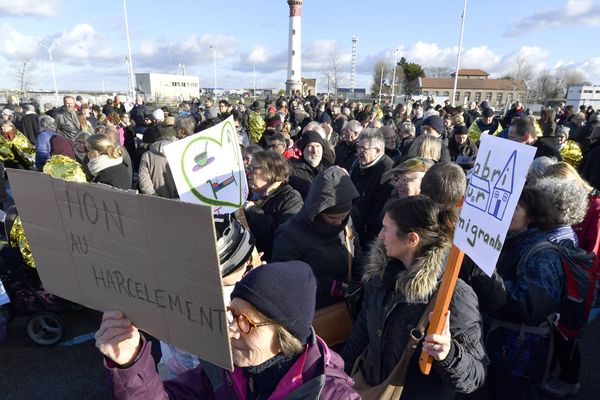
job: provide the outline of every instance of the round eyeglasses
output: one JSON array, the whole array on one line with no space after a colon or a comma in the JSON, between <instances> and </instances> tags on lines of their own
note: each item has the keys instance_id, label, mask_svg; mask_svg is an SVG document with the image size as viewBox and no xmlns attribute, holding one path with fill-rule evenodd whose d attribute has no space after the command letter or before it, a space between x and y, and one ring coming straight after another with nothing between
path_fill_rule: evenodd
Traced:
<instances>
[{"instance_id":1,"label":"round eyeglasses","mask_svg":"<svg viewBox=\"0 0 600 400\"><path fill-rule=\"evenodd\" d=\"M256 322L252 321L249 317L242 313L236 314L230 307L226 307L227 312L231 315L232 318L228 318L228 320L233 321L235 319L239 328L241 332L245 334L249 334L252 330L252 329L264 326L273 325L275 322Z\"/></svg>"}]
</instances>

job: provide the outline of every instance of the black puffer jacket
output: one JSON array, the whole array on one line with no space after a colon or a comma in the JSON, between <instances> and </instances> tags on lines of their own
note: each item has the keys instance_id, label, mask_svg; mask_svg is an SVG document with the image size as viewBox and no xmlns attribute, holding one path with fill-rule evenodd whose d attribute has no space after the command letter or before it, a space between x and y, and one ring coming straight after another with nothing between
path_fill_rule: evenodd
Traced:
<instances>
[{"instance_id":1,"label":"black puffer jacket","mask_svg":"<svg viewBox=\"0 0 600 400\"><path fill-rule=\"evenodd\" d=\"M417 259L411 267L407 268L399 261L387 258L382 242L375 242L370 255L362 306L359 316L353 327L352 334L340 355L344 358L346 371L350 371L359 355L366 349L365 361L362 365L362 373L369 384L379 384L388 376L401 357L409 337L410 330L416 326L429 300L436 290L443 271L448 246L435 247ZM485 381L487 359L482 342L482 322L478 307L477 297L471 288L459 279L450 306L450 329L453 339L449 355L442 361L434 361L432 373L424 375L419 371L418 361L421 351L421 345L417 348L409 366L402 399L454 399L454 391L469 393L480 387Z\"/></svg>"},{"instance_id":2,"label":"black puffer jacket","mask_svg":"<svg viewBox=\"0 0 600 400\"><path fill-rule=\"evenodd\" d=\"M248 207L245 211L245 215L251 231L255 237L257 250L264 253L262 259L269 262L272 254L272 248L276 230L279 226L298 213L302 207L303 203L302 199L299 193L286 183L284 183L265 198L256 202L254 206Z\"/></svg>"},{"instance_id":3,"label":"black puffer jacket","mask_svg":"<svg viewBox=\"0 0 600 400\"><path fill-rule=\"evenodd\" d=\"M382 214L382 210L385 204L389 200L392 189L392 185L388 183L389 178L386 172L392 168L393 162L385 153L376 163L367 168L361 168L357 161L352 168L351 175L351 179L359 193L360 197L354 206L352 216L355 221L359 235L361 245L365 246L376 238L381 228Z\"/></svg>"},{"instance_id":4,"label":"black puffer jacket","mask_svg":"<svg viewBox=\"0 0 600 400\"><path fill-rule=\"evenodd\" d=\"M290 171L289 184L300 193L302 199L306 200L310 188L318 173L332 165L324 158L323 158L320 164L316 167L310 166L303 157L299 159L293 158L289 159L290 167Z\"/></svg>"},{"instance_id":5,"label":"black puffer jacket","mask_svg":"<svg viewBox=\"0 0 600 400\"><path fill-rule=\"evenodd\" d=\"M352 275L354 280L358 282L363 272L359 268L362 264L360 247L353 232L352 223L350 217L340 226L327 225L319 221L318 214L334 205L356 200L358 194L348 175L343 169L336 167L331 167L319 174L313 183L301 211L277 229L273 249L272 262L280 261L299 260L306 262L310 265L317 279L317 309L341 300L331 297L330 293L331 285L334 280L346 281L348 265L348 251L346 245L346 225L352 232L355 239L349 239L353 255Z\"/></svg>"}]
</instances>

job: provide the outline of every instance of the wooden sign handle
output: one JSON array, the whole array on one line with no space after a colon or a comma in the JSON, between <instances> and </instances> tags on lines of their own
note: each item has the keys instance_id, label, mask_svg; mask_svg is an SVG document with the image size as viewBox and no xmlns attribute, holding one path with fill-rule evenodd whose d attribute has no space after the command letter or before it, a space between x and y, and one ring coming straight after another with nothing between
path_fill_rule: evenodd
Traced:
<instances>
[{"instance_id":1,"label":"wooden sign handle","mask_svg":"<svg viewBox=\"0 0 600 400\"><path fill-rule=\"evenodd\" d=\"M456 284L464 256L464 252L453 244L451 248L444 274L438 291L432 315L427 332L427 335L434 333L440 335L443 331L446 317L450 303ZM422 351L419 360L419 365L423 374L427 375L430 374L433 358L424 351Z\"/></svg>"}]
</instances>

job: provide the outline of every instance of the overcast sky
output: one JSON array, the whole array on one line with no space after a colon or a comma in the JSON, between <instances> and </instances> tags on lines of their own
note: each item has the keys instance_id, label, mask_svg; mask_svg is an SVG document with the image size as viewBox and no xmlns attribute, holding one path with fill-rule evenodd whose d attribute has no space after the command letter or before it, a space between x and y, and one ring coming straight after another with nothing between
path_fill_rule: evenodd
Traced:
<instances>
[{"instance_id":1,"label":"overcast sky","mask_svg":"<svg viewBox=\"0 0 600 400\"><path fill-rule=\"evenodd\" d=\"M177 73L178 65L184 63L187 75L199 75L201 87L213 87L213 57L210 45L216 45L218 86L226 89L252 87L254 63L258 87L283 87L286 78L289 12L286 0L226 1L167 1L127 0L134 72ZM341 74L349 87L352 34L358 37L357 87L369 88L374 64L380 58L388 59L391 67L395 49L409 61L419 63L424 67L455 67L463 0L397 1L338 1L306 0L302 8L302 76L317 78L323 86L323 72L330 69L329 55L334 48L339 56ZM0 88L17 87L17 81L11 72L17 59L31 57L33 88L52 89L52 82L48 52L37 43L49 46L57 40L53 53L59 90L88 89L127 90L126 35L122 0L105 0L101 2L74 0L0 0ZM563 66L581 70L589 81L600 84L600 48L597 44L600 21L600 2L588 0L506 0L501 2L470 0L467 7L461 68L480 68L498 77L513 69L515 57L526 56L537 71Z\"/></svg>"}]
</instances>

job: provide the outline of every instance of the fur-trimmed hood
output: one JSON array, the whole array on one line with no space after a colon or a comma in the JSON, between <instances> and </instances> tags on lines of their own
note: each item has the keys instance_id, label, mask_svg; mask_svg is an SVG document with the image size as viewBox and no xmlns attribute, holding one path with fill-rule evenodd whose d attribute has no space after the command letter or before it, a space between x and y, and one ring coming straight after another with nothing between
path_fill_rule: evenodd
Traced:
<instances>
[{"instance_id":1,"label":"fur-trimmed hood","mask_svg":"<svg viewBox=\"0 0 600 400\"><path fill-rule=\"evenodd\" d=\"M413 264L398 272L395 279L395 289L396 293L403 294L408 303L424 302L428 301L430 297L436 290L446 265L446 261L449 251L450 243L441 243L433 246L427 250L424 254L417 258ZM376 240L373 244L365 268L366 271L363 277L363 284L375 277L383 280L384 272L390 261L390 259L386 254L385 246L381 240Z\"/></svg>"}]
</instances>

